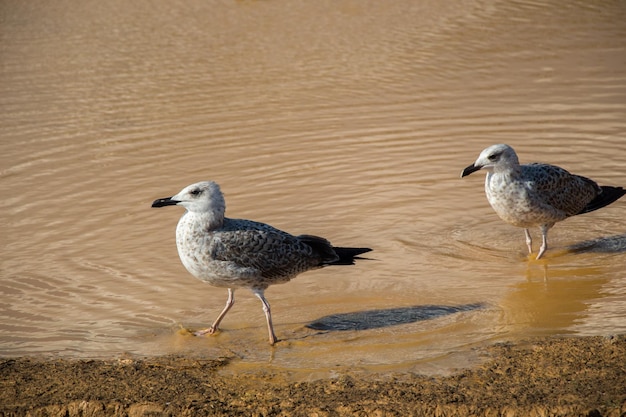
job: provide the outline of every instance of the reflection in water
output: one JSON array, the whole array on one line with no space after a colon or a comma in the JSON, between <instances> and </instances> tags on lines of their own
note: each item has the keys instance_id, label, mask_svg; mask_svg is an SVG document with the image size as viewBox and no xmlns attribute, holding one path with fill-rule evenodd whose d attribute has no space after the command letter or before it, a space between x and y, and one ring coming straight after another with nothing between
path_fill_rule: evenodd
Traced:
<instances>
[{"instance_id":1,"label":"reflection in water","mask_svg":"<svg viewBox=\"0 0 626 417\"><path fill-rule=\"evenodd\" d=\"M483 304L478 303L458 306L451 306L429 305L362 311L325 316L306 325L306 327L317 330L333 331L366 330L411 323L438 318L460 312L470 311L483 308Z\"/></svg>"},{"instance_id":2,"label":"reflection in water","mask_svg":"<svg viewBox=\"0 0 626 417\"><path fill-rule=\"evenodd\" d=\"M540 272L534 275L532 270L527 270L527 281L513 284L513 291L506 295L501 304L507 325L519 329L525 329L524 334L553 334L557 332L567 334L576 332L576 325L585 322L588 318L587 312L589 304L597 302L608 295L602 290L610 280L605 277L607 271L603 267L565 267L556 265L551 267L544 265Z\"/></svg>"}]
</instances>

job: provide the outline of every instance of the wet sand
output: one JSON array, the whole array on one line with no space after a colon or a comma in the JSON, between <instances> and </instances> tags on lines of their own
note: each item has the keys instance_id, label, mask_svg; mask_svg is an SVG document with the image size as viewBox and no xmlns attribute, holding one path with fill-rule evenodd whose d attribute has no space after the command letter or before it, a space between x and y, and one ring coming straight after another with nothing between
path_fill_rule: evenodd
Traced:
<instances>
[{"instance_id":1,"label":"wet sand","mask_svg":"<svg viewBox=\"0 0 626 417\"><path fill-rule=\"evenodd\" d=\"M482 350L485 361L478 367L459 370L447 376L399 375L338 375L334 378L294 383L280 374L230 375L219 372L232 358L208 359L169 356L156 358L103 360L81 360L18 358L1 360L0 416L79 416L244 415L273 416L303 415L312 416L441 416L464 415L489 416L626 416L626 336L595 337L543 338L511 344L497 344Z\"/></svg>"}]
</instances>

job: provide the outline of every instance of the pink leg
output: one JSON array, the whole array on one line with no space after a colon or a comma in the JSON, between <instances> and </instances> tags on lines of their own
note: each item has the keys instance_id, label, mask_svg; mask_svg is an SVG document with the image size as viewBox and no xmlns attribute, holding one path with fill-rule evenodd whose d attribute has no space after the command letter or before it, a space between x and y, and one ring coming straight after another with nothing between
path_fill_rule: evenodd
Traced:
<instances>
[{"instance_id":1,"label":"pink leg","mask_svg":"<svg viewBox=\"0 0 626 417\"><path fill-rule=\"evenodd\" d=\"M270 345L274 345L276 343L277 339L274 332L272 323L270 306L264 296L264 290L260 289L252 289L253 293L260 299L263 305L263 310L265 314L268 328L269 337L269 341Z\"/></svg>"},{"instance_id":2,"label":"pink leg","mask_svg":"<svg viewBox=\"0 0 626 417\"><path fill-rule=\"evenodd\" d=\"M234 303L234 291L230 287L228 290L228 298L225 306L212 325L212 326L206 329L196 331L194 334L196 336L201 336L207 334L214 334L218 329L218 327L221 321L233 305Z\"/></svg>"},{"instance_id":3,"label":"pink leg","mask_svg":"<svg viewBox=\"0 0 626 417\"><path fill-rule=\"evenodd\" d=\"M547 240L547 233L551 226L547 225L543 225L541 226L542 238L542 244L536 259L537 259L541 258L543 254L544 254L548 247Z\"/></svg>"},{"instance_id":4,"label":"pink leg","mask_svg":"<svg viewBox=\"0 0 626 417\"><path fill-rule=\"evenodd\" d=\"M532 253L532 239L529 231L526 227L525 232L526 242L529 252L529 254Z\"/></svg>"}]
</instances>

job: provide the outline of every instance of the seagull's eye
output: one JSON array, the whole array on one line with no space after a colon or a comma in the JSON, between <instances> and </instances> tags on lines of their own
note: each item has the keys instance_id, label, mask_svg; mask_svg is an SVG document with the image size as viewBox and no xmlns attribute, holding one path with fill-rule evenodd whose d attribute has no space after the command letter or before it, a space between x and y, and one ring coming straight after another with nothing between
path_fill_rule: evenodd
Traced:
<instances>
[{"instance_id":1,"label":"seagull's eye","mask_svg":"<svg viewBox=\"0 0 626 417\"><path fill-rule=\"evenodd\" d=\"M488 156L488 159L491 161L496 161L499 157L502 154L500 153L495 153L497 154L492 154Z\"/></svg>"},{"instance_id":2,"label":"seagull's eye","mask_svg":"<svg viewBox=\"0 0 626 417\"><path fill-rule=\"evenodd\" d=\"M202 190L200 189L195 189L190 191L190 194L194 196L200 195L202 192Z\"/></svg>"}]
</instances>

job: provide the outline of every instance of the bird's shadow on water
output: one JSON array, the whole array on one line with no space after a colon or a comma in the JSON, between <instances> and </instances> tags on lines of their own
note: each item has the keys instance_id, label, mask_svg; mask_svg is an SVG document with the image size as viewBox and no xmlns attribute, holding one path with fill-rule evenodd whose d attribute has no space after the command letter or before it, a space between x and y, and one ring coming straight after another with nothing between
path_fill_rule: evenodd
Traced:
<instances>
[{"instance_id":1,"label":"bird's shadow on water","mask_svg":"<svg viewBox=\"0 0 626 417\"><path fill-rule=\"evenodd\" d=\"M626 252L626 234L603 237L581 242L568 247L568 251L574 253L583 253L587 252L602 253L621 253Z\"/></svg>"},{"instance_id":2,"label":"bird's shadow on water","mask_svg":"<svg viewBox=\"0 0 626 417\"><path fill-rule=\"evenodd\" d=\"M337 331L366 330L406 324L422 321L435 319L457 313L481 309L486 305L482 303L476 303L457 306L425 305L361 311L324 316L306 325L307 328L325 331Z\"/></svg>"}]
</instances>

